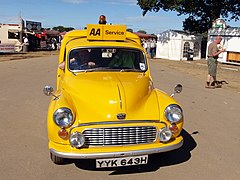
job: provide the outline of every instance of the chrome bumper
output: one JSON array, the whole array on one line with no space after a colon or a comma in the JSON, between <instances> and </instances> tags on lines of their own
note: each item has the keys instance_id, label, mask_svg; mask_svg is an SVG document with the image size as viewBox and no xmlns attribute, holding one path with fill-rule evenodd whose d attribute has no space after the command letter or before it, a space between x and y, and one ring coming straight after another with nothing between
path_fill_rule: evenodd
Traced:
<instances>
[{"instance_id":1,"label":"chrome bumper","mask_svg":"<svg viewBox=\"0 0 240 180\"><path fill-rule=\"evenodd\" d=\"M50 152L55 155L59 157L73 159L94 159L109 158L126 157L130 156L147 155L152 154L165 152L173 150L179 148L183 145L183 140L177 144L170 146L158 148L143 150L132 151L122 152L104 153L87 154L83 154L69 153L58 152L53 149L50 149Z\"/></svg>"}]
</instances>

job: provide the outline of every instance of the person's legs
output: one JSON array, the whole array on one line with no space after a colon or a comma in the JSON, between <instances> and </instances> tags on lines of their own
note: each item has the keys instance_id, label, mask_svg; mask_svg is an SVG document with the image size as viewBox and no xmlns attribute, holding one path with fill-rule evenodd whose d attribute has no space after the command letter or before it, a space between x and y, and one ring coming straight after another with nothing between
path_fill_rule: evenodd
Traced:
<instances>
[{"instance_id":1,"label":"person's legs","mask_svg":"<svg viewBox=\"0 0 240 180\"><path fill-rule=\"evenodd\" d=\"M207 76L206 86L204 87L213 89L216 87L212 86L212 83L210 83L213 78L214 80L214 77L209 74ZM213 82L214 82L214 81L213 80Z\"/></svg>"},{"instance_id":2,"label":"person's legs","mask_svg":"<svg viewBox=\"0 0 240 180\"><path fill-rule=\"evenodd\" d=\"M218 83L217 78L217 65L218 63L216 59L215 58L213 62L212 65L213 63L212 68L212 73L211 71L212 75L213 81L211 84L211 86L215 86L217 88L221 88L222 86Z\"/></svg>"},{"instance_id":3,"label":"person's legs","mask_svg":"<svg viewBox=\"0 0 240 180\"><path fill-rule=\"evenodd\" d=\"M222 85L218 83L216 76L213 76L213 83L212 81L211 86L215 86L217 88L221 88L222 86Z\"/></svg>"},{"instance_id":4,"label":"person's legs","mask_svg":"<svg viewBox=\"0 0 240 180\"><path fill-rule=\"evenodd\" d=\"M150 49L151 53L151 58L154 58L154 49L152 48Z\"/></svg>"},{"instance_id":5,"label":"person's legs","mask_svg":"<svg viewBox=\"0 0 240 180\"><path fill-rule=\"evenodd\" d=\"M213 64L214 60L213 58L208 58L207 61L208 68L208 72L206 86L204 87L209 88L214 88L214 86L211 86L210 81L211 83L212 78L214 81L214 72L215 74L214 69L214 62Z\"/></svg>"},{"instance_id":6,"label":"person's legs","mask_svg":"<svg viewBox=\"0 0 240 180\"><path fill-rule=\"evenodd\" d=\"M207 77L207 82L209 82L210 83L212 78L210 74L208 74Z\"/></svg>"},{"instance_id":7,"label":"person's legs","mask_svg":"<svg viewBox=\"0 0 240 180\"><path fill-rule=\"evenodd\" d=\"M207 77L206 86L204 87L214 89L216 87L212 86L211 87L210 81L211 83L211 79L214 78L212 76L208 74Z\"/></svg>"},{"instance_id":8,"label":"person's legs","mask_svg":"<svg viewBox=\"0 0 240 180\"><path fill-rule=\"evenodd\" d=\"M213 81L216 81L216 76L213 76Z\"/></svg>"}]
</instances>

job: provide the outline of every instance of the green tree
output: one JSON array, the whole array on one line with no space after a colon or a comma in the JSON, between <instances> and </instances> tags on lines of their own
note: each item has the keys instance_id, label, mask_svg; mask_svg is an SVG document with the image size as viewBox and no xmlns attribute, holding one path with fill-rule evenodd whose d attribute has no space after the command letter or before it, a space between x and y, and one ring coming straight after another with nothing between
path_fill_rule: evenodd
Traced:
<instances>
[{"instance_id":1,"label":"green tree","mask_svg":"<svg viewBox=\"0 0 240 180\"><path fill-rule=\"evenodd\" d=\"M66 31L67 32L75 29L71 27L58 26L57 27L53 27L52 29L57 31L62 32Z\"/></svg>"},{"instance_id":2,"label":"green tree","mask_svg":"<svg viewBox=\"0 0 240 180\"><path fill-rule=\"evenodd\" d=\"M222 18L227 21L234 20L236 21L239 20L240 14L240 0L138 0L138 4L143 11L143 16L149 11L157 12L161 9L165 11L176 11L178 14L178 16L183 15L189 15L183 22L183 29L193 32L197 32L202 33L207 31L211 27L214 20L218 18Z\"/></svg>"},{"instance_id":3,"label":"green tree","mask_svg":"<svg viewBox=\"0 0 240 180\"><path fill-rule=\"evenodd\" d=\"M147 34L148 33L144 30L139 30L136 32L141 33Z\"/></svg>"},{"instance_id":4,"label":"green tree","mask_svg":"<svg viewBox=\"0 0 240 180\"><path fill-rule=\"evenodd\" d=\"M127 28L126 31L131 32L133 33L133 29L129 28Z\"/></svg>"}]
</instances>

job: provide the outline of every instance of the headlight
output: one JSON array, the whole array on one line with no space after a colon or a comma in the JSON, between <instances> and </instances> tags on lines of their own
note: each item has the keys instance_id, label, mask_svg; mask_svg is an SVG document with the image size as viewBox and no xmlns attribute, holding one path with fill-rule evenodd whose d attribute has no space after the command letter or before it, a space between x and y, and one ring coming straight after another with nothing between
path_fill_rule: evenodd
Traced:
<instances>
[{"instance_id":1,"label":"headlight","mask_svg":"<svg viewBox=\"0 0 240 180\"><path fill-rule=\"evenodd\" d=\"M170 129L166 127L161 129L160 129L159 133L159 137L161 142L167 142L171 139L172 135L172 133Z\"/></svg>"},{"instance_id":2,"label":"headlight","mask_svg":"<svg viewBox=\"0 0 240 180\"><path fill-rule=\"evenodd\" d=\"M72 125L74 121L73 115L70 109L66 108L60 108L58 109L54 112L54 113L53 117L54 121L59 127L63 128L68 127Z\"/></svg>"},{"instance_id":3,"label":"headlight","mask_svg":"<svg viewBox=\"0 0 240 180\"><path fill-rule=\"evenodd\" d=\"M75 133L71 134L70 139L69 138L70 144L74 147L79 148L83 146L85 142L85 138L83 134L79 132L73 132Z\"/></svg>"},{"instance_id":4,"label":"headlight","mask_svg":"<svg viewBox=\"0 0 240 180\"><path fill-rule=\"evenodd\" d=\"M165 110L165 116L169 122L170 121L171 123L175 123L181 120L183 116L182 109L180 108L181 107L175 104L171 104L173 105L169 105Z\"/></svg>"}]
</instances>

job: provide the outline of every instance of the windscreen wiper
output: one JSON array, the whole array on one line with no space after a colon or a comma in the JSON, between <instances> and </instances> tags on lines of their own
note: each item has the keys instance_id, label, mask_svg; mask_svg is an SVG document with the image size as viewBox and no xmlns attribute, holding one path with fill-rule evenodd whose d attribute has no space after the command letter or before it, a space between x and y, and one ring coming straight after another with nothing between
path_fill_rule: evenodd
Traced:
<instances>
[{"instance_id":1,"label":"windscreen wiper","mask_svg":"<svg viewBox=\"0 0 240 180\"><path fill-rule=\"evenodd\" d=\"M139 69L130 69L126 68L128 69L124 68L119 71L121 72L143 72Z\"/></svg>"},{"instance_id":2,"label":"windscreen wiper","mask_svg":"<svg viewBox=\"0 0 240 180\"><path fill-rule=\"evenodd\" d=\"M95 67L97 68L92 68L84 70L84 72L90 72L102 70L110 70L113 68L109 67Z\"/></svg>"}]
</instances>

